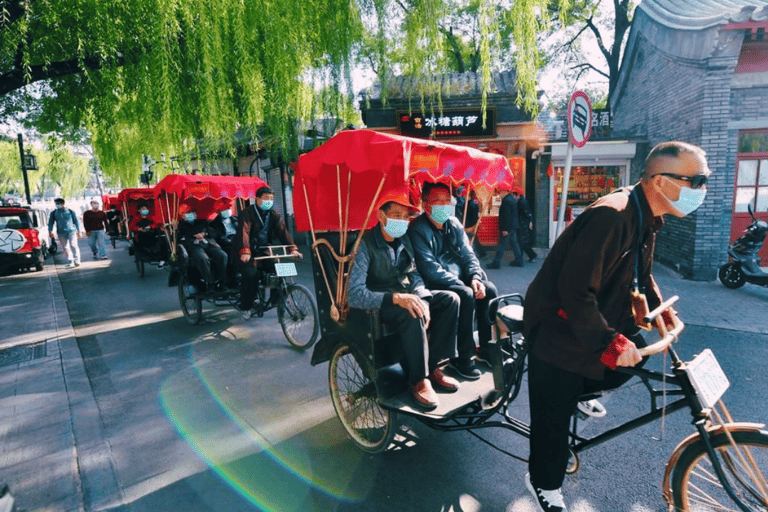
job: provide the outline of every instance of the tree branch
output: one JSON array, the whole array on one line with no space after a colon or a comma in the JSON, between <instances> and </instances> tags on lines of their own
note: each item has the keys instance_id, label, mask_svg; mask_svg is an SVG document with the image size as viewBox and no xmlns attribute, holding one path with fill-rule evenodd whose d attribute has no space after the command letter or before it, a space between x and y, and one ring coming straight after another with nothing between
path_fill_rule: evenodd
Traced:
<instances>
[{"instance_id":1,"label":"tree branch","mask_svg":"<svg viewBox=\"0 0 768 512\"><path fill-rule=\"evenodd\" d=\"M592 21L592 16L587 21L587 25L592 31L596 38L598 45L606 60L610 62L611 54L606 48L603 42L602 37L599 30Z\"/></svg>"},{"instance_id":2,"label":"tree branch","mask_svg":"<svg viewBox=\"0 0 768 512\"><path fill-rule=\"evenodd\" d=\"M581 64L575 65L570 68L571 69L582 69L588 68L593 70L603 76L609 79L611 78L608 74L597 68L593 65L589 63L583 63Z\"/></svg>"}]
</instances>

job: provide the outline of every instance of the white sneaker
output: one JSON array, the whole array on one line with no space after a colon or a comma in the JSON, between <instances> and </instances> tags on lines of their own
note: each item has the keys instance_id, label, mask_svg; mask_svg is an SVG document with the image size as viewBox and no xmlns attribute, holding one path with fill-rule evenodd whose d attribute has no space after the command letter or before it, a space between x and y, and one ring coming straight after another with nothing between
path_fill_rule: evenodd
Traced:
<instances>
[{"instance_id":1,"label":"white sneaker","mask_svg":"<svg viewBox=\"0 0 768 512\"><path fill-rule=\"evenodd\" d=\"M588 401L580 402L576 405L578 410L585 415L597 418L605 417L607 411L603 405L596 399L593 399Z\"/></svg>"},{"instance_id":2,"label":"white sneaker","mask_svg":"<svg viewBox=\"0 0 768 512\"><path fill-rule=\"evenodd\" d=\"M527 488L533 495L538 506L538 510L541 512L567 512L567 509L564 503L563 497L560 489L548 490L534 488L531 482L529 472L525 476L525 483Z\"/></svg>"},{"instance_id":3,"label":"white sneaker","mask_svg":"<svg viewBox=\"0 0 768 512\"><path fill-rule=\"evenodd\" d=\"M75 263L71 262L67 264L64 268L75 268Z\"/></svg>"}]
</instances>

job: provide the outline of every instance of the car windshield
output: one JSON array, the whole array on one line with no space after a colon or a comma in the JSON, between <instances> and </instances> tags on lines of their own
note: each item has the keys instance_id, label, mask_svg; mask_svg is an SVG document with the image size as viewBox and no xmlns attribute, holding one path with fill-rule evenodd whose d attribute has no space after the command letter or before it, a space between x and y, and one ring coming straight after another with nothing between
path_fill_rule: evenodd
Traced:
<instances>
[{"instance_id":1,"label":"car windshield","mask_svg":"<svg viewBox=\"0 0 768 512\"><path fill-rule=\"evenodd\" d=\"M28 214L0 214L0 229L29 229L31 226L30 220Z\"/></svg>"}]
</instances>

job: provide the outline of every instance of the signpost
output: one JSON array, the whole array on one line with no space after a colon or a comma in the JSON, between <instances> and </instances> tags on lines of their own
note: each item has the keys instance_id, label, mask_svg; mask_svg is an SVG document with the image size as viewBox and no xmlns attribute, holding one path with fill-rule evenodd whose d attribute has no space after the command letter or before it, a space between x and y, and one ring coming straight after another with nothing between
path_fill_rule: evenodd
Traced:
<instances>
[{"instance_id":1,"label":"signpost","mask_svg":"<svg viewBox=\"0 0 768 512\"><path fill-rule=\"evenodd\" d=\"M574 146L581 148L587 143L591 134L592 124L592 105L586 93L582 91L575 91L569 99L567 120L568 124L569 140L567 148L565 167L563 175L563 180L561 201L559 206L556 236L560 235L564 228L564 224L568 187L572 164Z\"/></svg>"}]
</instances>

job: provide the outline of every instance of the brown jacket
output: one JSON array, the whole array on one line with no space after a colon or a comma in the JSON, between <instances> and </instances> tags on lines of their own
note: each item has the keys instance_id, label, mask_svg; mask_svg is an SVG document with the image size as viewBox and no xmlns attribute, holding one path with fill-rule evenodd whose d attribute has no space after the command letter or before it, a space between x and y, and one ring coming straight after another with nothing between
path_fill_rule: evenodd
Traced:
<instances>
[{"instance_id":1,"label":"brown jacket","mask_svg":"<svg viewBox=\"0 0 768 512\"><path fill-rule=\"evenodd\" d=\"M639 268L640 289L646 293L650 310L660 305L660 294L651 274L655 237L663 222L662 217L654 218L640 184L608 194L591 205L568 227L556 241L539 272L528 288L525 300L525 336L529 337L535 329L534 349L540 358L566 370L594 379L602 378L606 367L600 361L600 357L618 333L629 334L637 332L631 310L630 294L632 286L638 224L638 216L629 193L636 186L639 190L638 198L643 212L642 264Z\"/></svg>"},{"instance_id":2,"label":"brown jacket","mask_svg":"<svg viewBox=\"0 0 768 512\"><path fill-rule=\"evenodd\" d=\"M264 221L265 213L261 211L257 213L255 204L245 209L239 217L240 223L233 244L233 250L235 254L247 254L252 255L252 249L258 249L254 246L257 237L264 225ZM271 245L276 245L278 241L280 245L295 245L280 215L274 210L270 210L266 220L267 224L267 243Z\"/></svg>"}]
</instances>

